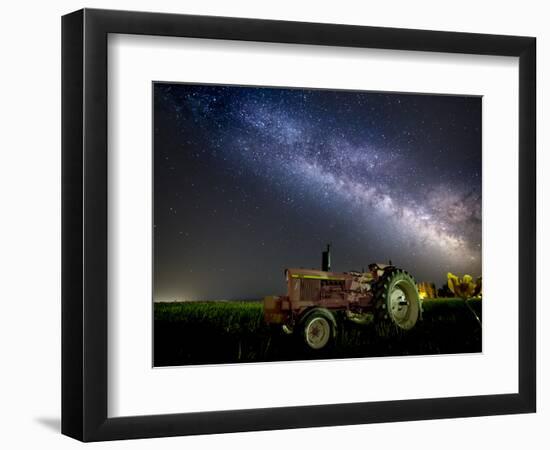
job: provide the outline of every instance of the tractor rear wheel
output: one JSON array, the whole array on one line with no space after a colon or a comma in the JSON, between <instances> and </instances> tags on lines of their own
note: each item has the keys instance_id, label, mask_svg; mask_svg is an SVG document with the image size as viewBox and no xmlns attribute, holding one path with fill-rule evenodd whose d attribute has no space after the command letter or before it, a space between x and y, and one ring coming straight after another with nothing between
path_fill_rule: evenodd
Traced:
<instances>
[{"instance_id":1,"label":"tractor rear wheel","mask_svg":"<svg viewBox=\"0 0 550 450\"><path fill-rule=\"evenodd\" d=\"M375 302L377 323L381 331L386 332L392 329L403 330L409 330L414 327L421 314L421 302L414 278L408 273L400 269L392 269L383 274L379 281L375 284Z\"/></svg>"}]
</instances>

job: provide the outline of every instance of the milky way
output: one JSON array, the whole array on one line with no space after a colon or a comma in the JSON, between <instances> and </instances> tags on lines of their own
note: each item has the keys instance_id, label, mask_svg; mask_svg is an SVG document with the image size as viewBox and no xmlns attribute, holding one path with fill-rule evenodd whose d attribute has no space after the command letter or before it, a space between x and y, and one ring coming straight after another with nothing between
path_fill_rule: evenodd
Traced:
<instances>
[{"instance_id":1,"label":"milky way","mask_svg":"<svg viewBox=\"0 0 550 450\"><path fill-rule=\"evenodd\" d=\"M284 290L281 273L285 267L318 267L321 248L330 241L334 250L333 258L335 270L358 270L373 261L389 261L406 268L420 279L441 284L448 270L479 275L481 268L481 98L473 97L295 89L287 89L155 83L154 87L155 237L155 300L182 299L253 298Z\"/></svg>"}]
</instances>

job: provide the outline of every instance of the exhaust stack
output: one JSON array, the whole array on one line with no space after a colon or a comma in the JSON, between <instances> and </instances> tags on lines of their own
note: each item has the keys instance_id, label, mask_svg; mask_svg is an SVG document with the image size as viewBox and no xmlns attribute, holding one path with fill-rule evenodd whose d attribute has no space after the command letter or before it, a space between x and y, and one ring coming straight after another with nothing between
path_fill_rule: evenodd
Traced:
<instances>
[{"instance_id":1,"label":"exhaust stack","mask_svg":"<svg viewBox=\"0 0 550 450\"><path fill-rule=\"evenodd\" d=\"M327 250L322 252L322 271L327 271L327 272L331 271L331 259L330 248L330 244L327 244Z\"/></svg>"}]
</instances>

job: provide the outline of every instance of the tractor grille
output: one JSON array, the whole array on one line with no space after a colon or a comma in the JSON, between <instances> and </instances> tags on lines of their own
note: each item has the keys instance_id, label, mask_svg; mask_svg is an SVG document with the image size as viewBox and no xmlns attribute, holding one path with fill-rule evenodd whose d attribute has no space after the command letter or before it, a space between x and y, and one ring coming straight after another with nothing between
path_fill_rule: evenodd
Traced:
<instances>
[{"instance_id":1,"label":"tractor grille","mask_svg":"<svg viewBox=\"0 0 550 450\"><path fill-rule=\"evenodd\" d=\"M302 279L301 282L301 293L300 291L302 301L319 301L320 297L320 281L318 280L306 279Z\"/></svg>"}]
</instances>

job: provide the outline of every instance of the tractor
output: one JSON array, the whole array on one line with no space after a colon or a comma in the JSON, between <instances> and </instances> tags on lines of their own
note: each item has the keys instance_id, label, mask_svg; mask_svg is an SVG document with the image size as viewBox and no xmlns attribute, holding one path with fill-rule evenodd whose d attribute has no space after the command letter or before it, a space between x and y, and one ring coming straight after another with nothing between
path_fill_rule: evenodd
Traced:
<instances>
[{"instance_id":1,"label":"tractor","mask_svg":"<svg viewBox=\"0 0 550 450\"><path fill-rule=\"evenodd\" d=\"M368 271L332 272L330 246L322 254L322 270L289 268L284 271L287 285L287 295L264 297L264 319L267 324L280 326L286 334L299 335L308 350L317 351L329 347L335 340L339 320L343 318L357 324L364 325L375 323L380 330L409 330L414 327L422 313L422 305L415 280L408 272L392 265L391 261L387 264L373 263L368 266Z\"/></svg>"}]
</instances>

